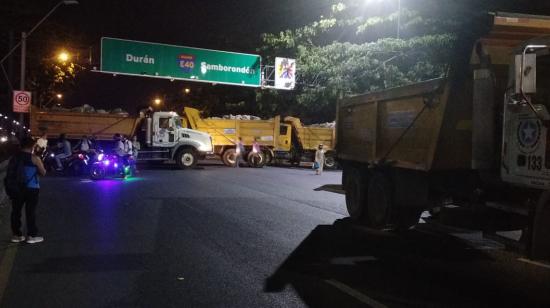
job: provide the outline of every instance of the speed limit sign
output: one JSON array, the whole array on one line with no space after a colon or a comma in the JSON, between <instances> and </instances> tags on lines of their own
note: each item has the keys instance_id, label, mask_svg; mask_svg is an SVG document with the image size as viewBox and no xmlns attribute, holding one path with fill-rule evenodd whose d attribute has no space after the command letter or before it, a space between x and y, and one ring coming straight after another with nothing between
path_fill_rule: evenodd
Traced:
<instances>
[{"instance_id":1,"label":"speed limit sign","mask_svg":"<svg viewBox=\"0 0 550 308\"><path fill-rule=\"evenodd\" d=\"M13 94L13 112L22 113L28 113L31 103L31 92L23 91L14 91Z\"/></svg>"}]
</instances>

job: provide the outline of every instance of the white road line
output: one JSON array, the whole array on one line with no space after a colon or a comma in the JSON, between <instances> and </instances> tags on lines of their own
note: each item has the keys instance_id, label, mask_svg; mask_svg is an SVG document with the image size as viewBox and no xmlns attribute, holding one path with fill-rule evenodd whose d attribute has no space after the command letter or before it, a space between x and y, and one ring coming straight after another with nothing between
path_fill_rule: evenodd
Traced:
<instances>
[{"instance_id":1,"label":"white road line","mask_svg":"<svg viewBox=\"0 0 550 308\"><path fill-rule=\"evenodd\" d=\"M333 279L329 279L331 280L325 280L325 282L335 287L341 291L351 296L359 301L368 305L374 308L387 308L389 307L375 300L356 290L340 282Z\"/></svg>"},{"instance_id":2,"label":"white road line","mask_svg":"<svg viewBox=\"0 0 550 308\"><path fill-rule=\"evenodd\" d=\"M526 259L524 258L519 258L516 260L523 262L533 265L541 267L548 269L550 269L550 264L543 263Z\"/></svg>"}]
</instances>

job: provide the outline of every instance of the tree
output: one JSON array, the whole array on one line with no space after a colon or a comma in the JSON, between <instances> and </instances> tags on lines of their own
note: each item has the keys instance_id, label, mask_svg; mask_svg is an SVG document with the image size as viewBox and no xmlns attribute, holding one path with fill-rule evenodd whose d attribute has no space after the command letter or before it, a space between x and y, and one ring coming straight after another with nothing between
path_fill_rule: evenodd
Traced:
<instances>
[{"instance_id":1,"label":"tree","mask_svg":"<svg viewBox=\"0 0 550 308\"><path fill-rule=\"evenodd\" d=\"M291 93L266 90L258 92L257 99L261 108L276 113L292 113L313 121L328 121L334 119L336 100L342 96L376 90L443 76L448 68L447 62L456 40L455 32L460 26L458 16L467 11L454 11L454 18L444 15L436 15L433 11L404 7L401 12L401 32L403 36L399 39L395 38L397 14L396 7L385 7L380 5L371 12L365 12L365 0L334 3L328 16L305 26L276 33L262 34L263 45L260 51L269 64L274 62L273 55L295 57L298 63L297 88ZM371 4L378 1L372 0Z\"/></svg>"}]
</instances>

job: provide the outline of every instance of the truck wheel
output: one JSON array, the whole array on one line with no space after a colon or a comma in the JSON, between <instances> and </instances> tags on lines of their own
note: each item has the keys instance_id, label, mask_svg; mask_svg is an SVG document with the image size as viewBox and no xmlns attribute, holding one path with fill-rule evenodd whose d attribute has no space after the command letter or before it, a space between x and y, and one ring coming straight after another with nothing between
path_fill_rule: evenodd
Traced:
<instances>
[{"instance_id":1,"label":"truck wheel","mask_svg":"<svg viewBox=\"0 0 550 308\"><path fill-rule=\"evenodd\" d=\"M176 155L176 161L180 169L186 169L193 168L197 163L197 156L194 150L190 149L181 149Z\"/></svg>"},{"instance_id":2,"label":"truck wheel","mask_svg":"<svg viewBox=\"0 0 550 308\"><path fill-rule=\"evenodd\" d=\"M327 155L326 157L325 155L324 167L328 169L335 169L337 165L336 161L333 155Z\"/></svg>"},{"instance_id":3,"label":"truck wheel","mask_svg":"<svg viewBox=\"0 0 550 308\"><path fill-rule=\"evenodd\" d=\"M347 182L345 183L346 195L346 204L347 210L351 218L355 221L360 221L364 219L366 212L367 207L367 203L368 175L362 174L360 168L351 167L347 167L345 173L346 171L346 177L343 179Z\"/></svg>"},{"instance_id":4,"label":"truck wheel","mask_svg":"<svg viewBox=\"0 0 550 308\"><path fill-rule=\"evenodd\" d=\"M367 214L367 225L372 228L379 229L383 229L390 221L393 202L391 191L391 183L387 176L382 173L375 173L369 180L367 201L368 205Z\"/></svg>"},{"instance_id":5,"label":"truck wheel","mask_svg":"<svg viewBox=\"0 0 550 308\"><path fill-rule=\"evenodd\" d=\"M550 192L544 192L541 196L537 205L534 215L532 231L532 237L530 251L530 258L536 259L550 261Z\"/></svg>"},{"instance_id":6,"label":"truck wheel","mask_svg":"<svg viewBox=\"0 0 550 308\"><path fill-rule=\"evenodd\" d=\"M263 153L265 162L264 165L268 165L268 166L273 164L273 156L272 152L268 150L264 150Z\"/></svg>"},{"instance_id":7,"label":"truck wheel","mask_svg":"<svg viewBox=\"0 0 550 308\"><path fill-rule=\"evenodd\" d=\"M235 149L228 149L223 153L222 158L222 160L225 165L230 167L234 167L236 163L236 158L237 158Z\"/></svg>"},{"instance_id":8,"label":"truck wheel","mask_svg":"<svg viewBox=\"0 0 550 308\"><path fill-rule=\"evenodd\" d=\"M256 153L250 152L248 155L247 160L248 164L252 167L257 168L262 168L265 164L265 158L263 154L264 153Z\"/></svg>"}]
</instances>

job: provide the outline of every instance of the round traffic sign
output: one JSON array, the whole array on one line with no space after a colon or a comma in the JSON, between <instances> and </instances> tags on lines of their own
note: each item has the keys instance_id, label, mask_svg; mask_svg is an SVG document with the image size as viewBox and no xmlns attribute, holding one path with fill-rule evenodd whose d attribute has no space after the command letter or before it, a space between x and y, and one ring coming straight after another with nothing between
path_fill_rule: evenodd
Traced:
<instances>
[{"instance_id":1,"label":"round traffic sign","mask_svg":"<svg viewBox=\"0 0 550 308\"><path fill-rule=\"evenodd\" d=\"M22 106L26 106L30 104L31 98L28 94L24 92L19 92L21 93L17 93L15 97L15 103L16 103Z\"/></svg>"}]
</instances>

